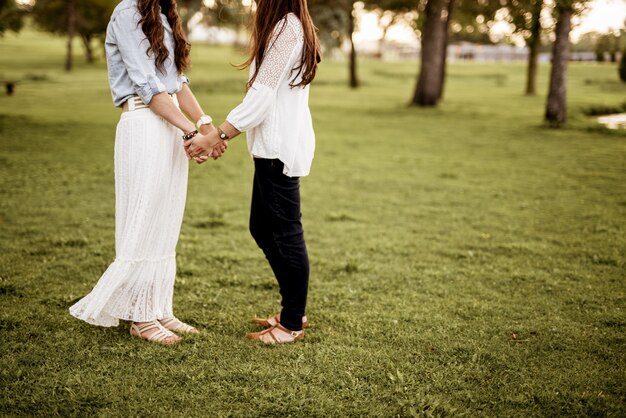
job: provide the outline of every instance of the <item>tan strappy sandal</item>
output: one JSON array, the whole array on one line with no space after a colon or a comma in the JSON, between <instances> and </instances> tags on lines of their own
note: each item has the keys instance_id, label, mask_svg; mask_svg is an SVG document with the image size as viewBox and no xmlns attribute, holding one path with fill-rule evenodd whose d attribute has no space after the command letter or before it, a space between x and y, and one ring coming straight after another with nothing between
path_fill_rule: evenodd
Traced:
<instances>
[{"instance_id":1,"label":"tan strappy sandal","mask_svg":"<svg viewBox=\"0 0 626 418\"><path fill-rule=\"evenodd\" d=\"M169 330L173 332L177 332L193 334L199 334L199 332L196 328L185 323L174 317L170 318L166 318L159 321L162 326Z\"/></svg>"},{"instance_id":2,"label":"tan strappy sandal","mask_svg":"<svg viewBox=\"0 0 626 418\"><path fill-rule=\"evenodd\" d=\"M251 340L255 340L260 341L266 344L276 344L291 343L304 339L304 330L300 331L291 331L285 328L282 325L278 324L277 325L259 332L250 333L246 334L246 337Z\"/></svg>"},{"instance_id":3,"label":"tan strappy sandal","mask_svg":"<svg viewBox=\"0 0 626 418\"><path fill-rule=\"evenodd\" d=\"M139 324L135 323L131 323L130 334L135 337L141 338L148 341L164 345L171 345L180 342L182 338L165 328L157 321L151 321L153 322Z\"/></svg>"},{"instance_id":4,"label":"tan strappy sandal","mask_svg":"<svg viewBox=\"0 0 626 418\"><path fill-rule=\"evenodd\" d=\"M259 325L265 328L270 328L280 324L280 313L266 319L258 318L254 318L251 323ZM307 319L306 314L302 319L303 325L302 323L303 328L309 328L310 325Z\"/></svg>"}]
</instances>

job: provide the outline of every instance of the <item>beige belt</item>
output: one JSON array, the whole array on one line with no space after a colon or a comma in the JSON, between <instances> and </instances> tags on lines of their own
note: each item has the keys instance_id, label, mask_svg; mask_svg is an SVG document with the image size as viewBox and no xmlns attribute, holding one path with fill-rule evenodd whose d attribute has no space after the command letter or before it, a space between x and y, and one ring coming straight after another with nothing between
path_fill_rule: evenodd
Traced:
<instances>
[{"instance_id":1,"label":"beige belt","mask_svg":"<svg viewBox=\"0 0 626 418\"><path fill-rule=\"evenodd\" d=\"M139 96L133 96L125 102L122 107L123 112L132 111L142 109L149 108L149 105L146 105ZM173 101L178 108L179 105L176 94L168 94Z\"/></svg>"}]
</instances>

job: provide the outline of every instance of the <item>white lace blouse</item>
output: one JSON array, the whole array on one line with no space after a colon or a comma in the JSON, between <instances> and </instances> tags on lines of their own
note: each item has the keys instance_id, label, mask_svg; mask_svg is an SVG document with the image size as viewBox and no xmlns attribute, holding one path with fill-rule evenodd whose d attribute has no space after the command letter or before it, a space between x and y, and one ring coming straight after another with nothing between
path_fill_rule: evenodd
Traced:
<instances>
[{"instance_id":1,"label":"white lace blouse","mask_svg":"<svg viewBox=\"0 0 626 418\"><path fill-rule=\"evenodd\" d=\"M301 177L309 174L315 147L315 136L308 104L309 94L309 85L302 87L291 87L290 84L298 84L301 79L300 75L294 80L301 58L304 42L304 37L301 22L294 14L289 14L280 21L274 30L274 37L270 42L256 79L241 104L231 111L227 118L228 122L241 132L246 132L249 151L252 157L270 159L279 159L284 165L284 174L290 177Z\"/></svg>"}]
</instances>

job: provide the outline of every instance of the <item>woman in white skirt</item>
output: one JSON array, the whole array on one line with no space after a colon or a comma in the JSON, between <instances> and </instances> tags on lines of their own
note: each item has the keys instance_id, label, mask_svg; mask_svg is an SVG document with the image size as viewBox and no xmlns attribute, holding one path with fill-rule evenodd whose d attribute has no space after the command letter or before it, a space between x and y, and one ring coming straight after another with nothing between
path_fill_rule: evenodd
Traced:
<instances>
[{"instance_id":1,"label":"woman in white skirt","mask_svg":"<svg viewBox=\"0 0 626 418\"><path fill-rule=\"evenodd\" d=\"M182 221L186 197L188 162L182 142L195 137L204 139L215 130L210 117L205 115L190 89L183 73L188 67L190 46L185 38L176 9L176 0L122 0L113 12L106 34L106 52L110 86L115 106L122 107L123 111L116 133L115 152L116 224L116 257L90 293L70 308L72 315L91 324L108 327L118 325L120 319L131 321L131 335L166 345L181 341L176 332L198 333L196 329L178 320L173 314L173 289L176 271L175 251ZM210 138L214 159L226 150L226 142ZM203 162L208 157L197 157L196 162ZM196 122L195 127L182 112Z\"/></svg>"}]
</instances>

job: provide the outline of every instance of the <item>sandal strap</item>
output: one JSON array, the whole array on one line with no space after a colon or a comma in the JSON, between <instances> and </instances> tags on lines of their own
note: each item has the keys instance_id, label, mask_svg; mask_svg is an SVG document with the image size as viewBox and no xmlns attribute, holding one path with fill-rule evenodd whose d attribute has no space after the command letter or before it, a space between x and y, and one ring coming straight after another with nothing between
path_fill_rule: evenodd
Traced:
<instances>
[{"instance_id":1,"label":"sandal strap","mask_svg":"<svg viewBox=\"0 0 626 418\"><path fill-rule=\"evenodd\" d=\"M161 325L168 329L173 331L184 332L192 332L197 330L193 327L181 321L175 317L170 318L166 318L159 321Z\"/></svg>"},{"instance_id":2,"label":"sandal strap","mask_svg":"<svg viewBox=\"0 0 626 418\"><path fill-rule=\"evenodd\" d=\"M142 325L133 324L132 326L137 330L138 336L148 341L155 342L162 342L169 337L177 337L174 333L164 327L157 321L155 321ZM144 335L155 328L159 330L148 336Z\"/></svg>"},{"instance_id":3,"label":"sandal strap","mask_svg":"<svg viewBox=\"0 0 626 418\"><path fill-rule=\"evenodd\" d=\"M272 327L277 325L280 324L280 319L279 321L280 314L277 314L272 317L268 318L267 322Z\"/></svg>"},{"instance_id":4,"label":"sandal strap","mask_svg":"<svg viewBox=\"0 0 626 418\"><path fill-rule=\"evenodd\" d=\"M270 337L271 336L274 341L274 342L278 343L279 342L278 338L274 335L274 331L276 330L276 326L274 327L269 329L267 333Z\"/></svg>"},{"instance_id":5,"label":"sandal strap","mask_svg":"<svg viewBox=\"0 0 626 418\"><path fill-rule=\"evenodd\" d=\"M280 313L275 314L275 315L265 319L255 318L251 322L268 328L273 327L280 324ZM303 328L308 328L310 325L305 314L302 318Z\"/></svg>"},{"instance_id":6,"label":"sandal strap","mask_svg":"<svg viewBox=\"0 0 626 418\"><path fill-rule=\"evenodd\" d=\"M159 328L159 323L156 321L151 322L146 324L140 325L133 324L137 331L140 336L143 336L143 334L148 332L156 328Z\"/></svg>"},{"instance_id":7,"label":"sandal strap","mask_svg":"<svg viewBox=\"0 0 626 418\"><path fill-rule=\"evenodd\" d=\"M160 342L173 335L172 333L166 330L165 331L161 329L149 337L148 340L152 341L156 341Z\"/></svg>"},{"instance_id":8,"label":"sandal strap","mask_svg":"<svg viewBox=\"0 0 626 418\"><path fill-rule=\"evenodd\" d=\"M283 343L288 341L281 340L279 336L274 333L281 331L291 336L294 340L300 337L303 331L297 332L299 331L291 331L279 324L263 331L259 335L259 339L267 343L271 343L278 344ZM267 339L262 337L265 335L269 335L273 341Z\"/></svg>"},{"instance_id":9,"label":"sandal strap","mask_svg":"<svg viewBox=\"0 0 626 418\"><path fill-rule=\"evenodd\" d=\"M277 325L277 326L272 329L279 329L287 333L293 337L297 337L304 331L293 331L286 328L280 324Z\"/></svg>"}]
</instances>

